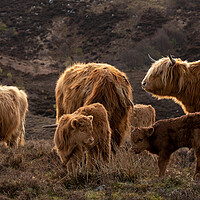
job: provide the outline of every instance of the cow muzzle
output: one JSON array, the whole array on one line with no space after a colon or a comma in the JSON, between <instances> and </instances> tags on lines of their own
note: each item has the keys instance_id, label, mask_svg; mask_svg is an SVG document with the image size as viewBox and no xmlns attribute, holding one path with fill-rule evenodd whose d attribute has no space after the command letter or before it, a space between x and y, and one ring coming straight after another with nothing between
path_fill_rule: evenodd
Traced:
<instances>
[{"instance_id":1,"label":"cow muzzle","mask_svg":"<svg viewBox=\"0 0 200 200\"><path fill-rule=\"evenodd\" d=\"M141 85L144 89L147 84L145 80L144 79L141 83Z\"/></svg>"}]
</instances>

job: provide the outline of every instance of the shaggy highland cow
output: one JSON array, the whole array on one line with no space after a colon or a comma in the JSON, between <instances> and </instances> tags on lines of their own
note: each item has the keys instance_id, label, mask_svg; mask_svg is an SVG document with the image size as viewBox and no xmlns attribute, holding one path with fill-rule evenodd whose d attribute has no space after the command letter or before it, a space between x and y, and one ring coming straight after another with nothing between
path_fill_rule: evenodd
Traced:
<instances>
[{"instance_id":1,"label":"shaggy highland cow","mask_svg":"<svg viewBox=\"0 0 200 200\"><path fill-rule=\"evenodd\" d=\"M130 125L133 127L147 127L153 125L155 122L156 115L155 110L151 105L135 104L133 109L130 115Z\"/></svg>"},{"instance_id":2,"label":"shaggy highland cow","mask_svg":"<svg viewBox=\"0 0 200 200\"><path fill-rule=\"evenodd\" d=\"M142 82L142 87L148 92L159 98L171 98L177 102L181 105L185 113L189 113L196 112L200 111L200 97L199 93L200 89L200 60L195 62L191 62L183 61L179 58L180 59L175 59L170 56L166 57L154 62L151 67L148 71L145 77Z\"/></svg>"},{"instance_id":3,"label":"shaggy highland cow","mask_svg":"<svg viewBox=\"0 0 200 200\"><path fill-rule=\"evenodd\" d=\"M153 126L149 127L140 128L136 128L132 131L131 135L132 151L137 154L145 150L149 151L150 153L157 154L158 156L159 177L164 177L167 166L170 160L171 154L180 148L184 147L193 148L195 152L196 158L196 169L194 175L194 179L200 172L200 112L195 113L190 113L177 118L174 118L162 120L158 120Z\"/></svg>"},{"instance_id":4,"label":"shaggy highland cow","mask_svg":"<svg viewBox=\"0 0 200 200\"><path fill-rule=\"evenodd\" d=\"M111 130L109 124L107 112L103 105L99 103L95 103L93 104L81 107L72 114L64 114L59 120L58 126L56 130L54 138L55 148L60 158L63 163L67 164L68 172L72 172L74 173L77 167L81 162L83 160L84 154L86 151L87 163L88 168L90 168L97 164L98 161L102 161L108 163L110 159L111 143Z\"/></svg>"},{"instance_id":5,"label":"shaggy highland cow","mask_svg":"<svg viewBox=\"0 0 200 200\"><path fill-rule=\"evenodd\" d=\"M71 67L67 68L58 80L55 91L56 95L56 100L57 122L63 114L68 114L72 113L80 107L83 106L98 102L104 105L104 106L108 112L108 117L112 131L112 147L118 146L117 147L121 146L125 138L126 133L128 133L129 129L129 123L128 121L129 113L133 105L132 100L132 89L130 84L125 74L121 72L113 66L107 64L95 63L91 63L87 64L76 64Z\"/></svg>"},{"instance_id":6,"label":"shaggy highland cow","mask_svg":"<svg viewBox=\"0 0 200 200\"><path fill-rule=\"evenodd\" d=\"M8 147L16 146L25 144L24 143L24 136L25 130L24 125L26 112L28 108L27 96L24 91L20 90L16 87L12 86L0 86L0 137L0 141L5 143Z\"/></svg>"}]
</instances>

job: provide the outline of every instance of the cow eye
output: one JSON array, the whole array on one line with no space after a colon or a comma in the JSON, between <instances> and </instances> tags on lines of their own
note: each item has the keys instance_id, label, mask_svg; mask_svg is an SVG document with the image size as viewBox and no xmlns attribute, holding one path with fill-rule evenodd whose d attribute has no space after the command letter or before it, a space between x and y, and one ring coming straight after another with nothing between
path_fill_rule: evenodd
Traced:
<instances>
[{"instance_id":1,"label":"cow eye","mask_svg":"<svg viewBox=\"0 0 200 200\"><path fill-rule=\"evenodd\" d=\"M142 142L142 139L138 139L137 142L138 144L138 142Z\"/></svg>"},{"instance_id":2,"label":"cow eye","mask_svg":"<svg viewBox=\"0 0 200 200\"><path fill-rule=\"evenodd\" d=\"M80 127L79 129L81 132L85 132L84 128Z\"/></svg>"}]
</instances>

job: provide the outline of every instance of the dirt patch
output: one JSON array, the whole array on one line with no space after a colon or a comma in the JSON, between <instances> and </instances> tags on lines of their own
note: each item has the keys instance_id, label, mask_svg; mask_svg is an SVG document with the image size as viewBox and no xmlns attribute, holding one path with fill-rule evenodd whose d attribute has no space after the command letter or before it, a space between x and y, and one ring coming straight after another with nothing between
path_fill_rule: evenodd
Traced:
<instances>
[{"instance_id":1,"label":"dirt patch","mask_svg":"<svg viewBox=\"0 0 200 200\"><path fill-rule=\"evenodd\" d=\"M44 117L40 115L34 115L30 113L28 113L26 119L25 127L26 131L26 132L25 136L26 140L41 140L43 139L47 140L51 140L52 141L54 136L55 130L55 128L43 128L44 125L52 124L56 123L55 119L53 118Z\"/></svg>"}]
</instances>

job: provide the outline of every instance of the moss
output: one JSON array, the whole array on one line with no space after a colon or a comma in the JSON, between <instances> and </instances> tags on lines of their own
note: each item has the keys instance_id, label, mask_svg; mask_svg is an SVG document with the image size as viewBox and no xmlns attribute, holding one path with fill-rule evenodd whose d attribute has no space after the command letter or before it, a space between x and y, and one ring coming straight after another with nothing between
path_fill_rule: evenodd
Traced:
<instances>
[{"instance_id":1,"label":"moss","mask_svg":"<svg viewBox=\"0 0 200 200\"><path fill-rule=\"evenodd\" d=\"M7 25L5 24L0 20L0 31L6 31L7 29Z\"/></svg>"}]
</instances>

